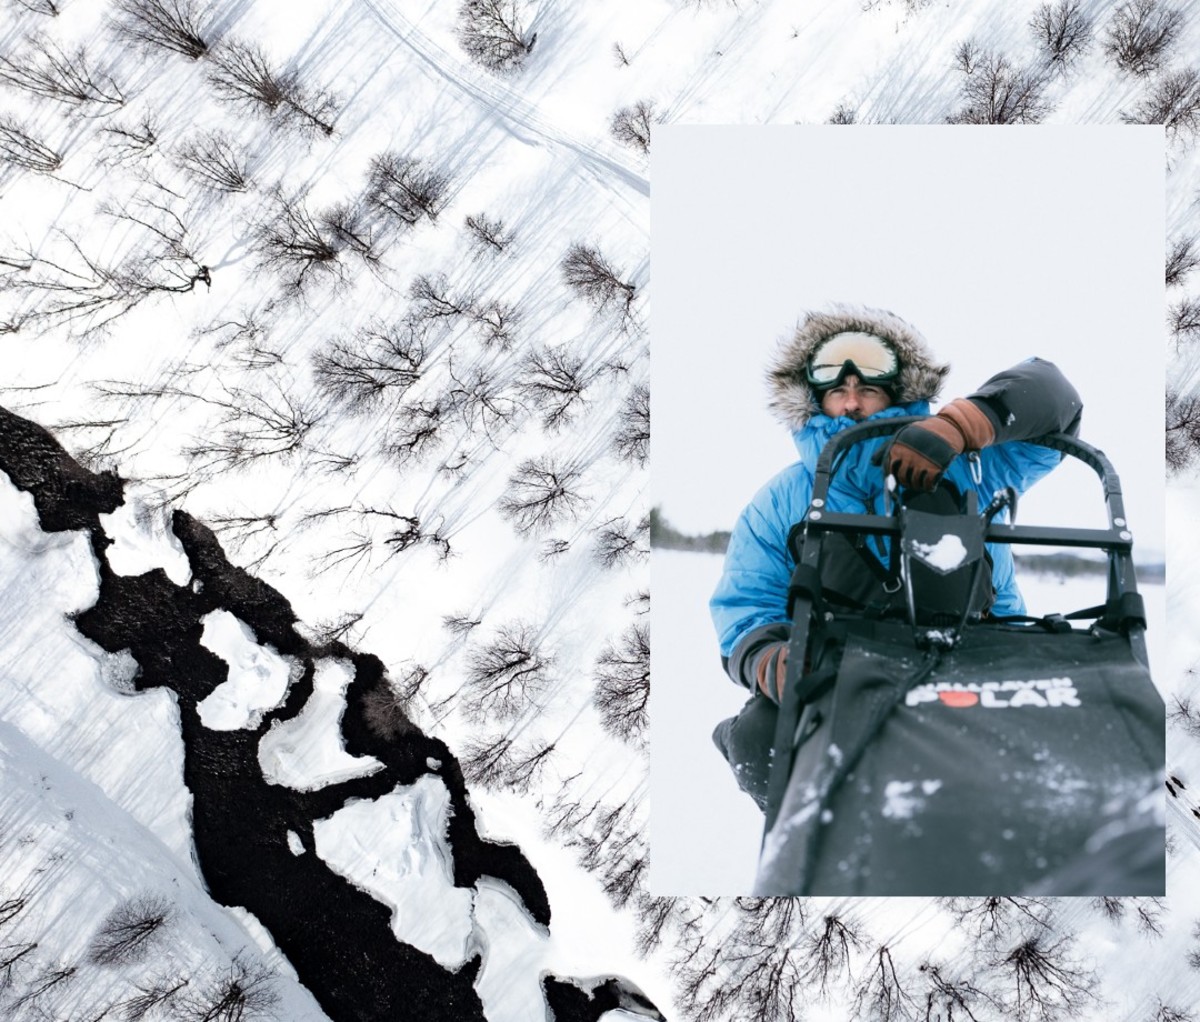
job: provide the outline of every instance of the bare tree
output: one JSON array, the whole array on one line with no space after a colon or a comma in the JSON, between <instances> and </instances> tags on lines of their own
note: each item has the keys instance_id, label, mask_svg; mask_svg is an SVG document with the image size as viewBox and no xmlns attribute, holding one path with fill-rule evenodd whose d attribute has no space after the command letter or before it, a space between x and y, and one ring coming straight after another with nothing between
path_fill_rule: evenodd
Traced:
<instances>
[{"instance_id":1,"label":"bare tree","mask_svg":"<svg viewBox=\"0 0 1200 1022\"><path fill-rule=\"evenodd\" d=\"M650 397L649 388L643 384L638 384L632 389L623 406L618 428L612 440L613 451L622 459L634 462L644 467L649 455L650 427Z\"/></svg>"},{"instance_id":2,"label":"bare tree","mask_svg":"<svg viewBox=\"0 0 1200 1022\"><path fill-rule=\"evenodd\" d=\"M344 279L345 271L339 258L346 248L332 230L322 225L320 216L311 212L305 205L303 197L290 197L278 189L274 192L266 217L253 231L254 246L263 265L283 274L286 293L301 294L316 279L324 277L340 282Z\"/></svg>"},{"instance_id":3,"label":"bare tree","mask_svg":"<svg viewBox=\"0 0 1200 1022\"><path fill-rule=\"evenodd\" d=\"M599 309L615 306L628 312L635 297L636 287L632 283L622 280L621 274L612 266L596 247L579 243L572 244L560 264L567 285L590 304Z\"/></svg>"},{"instance_id":4,"label":"bare tree","mask_svg":"<svg viewBox=\"0 0 1200 1022\"><path fill-rule=\"evenodd\" d=\"M189 459L200 463L205 472L241 468L272 459L286 460L301 449L309 432L319 420L319 416L301 401L276 388L276 394L269 397L244 389L222 385L223 393L215 396L192 395L218 411L218 418L211 431L184 450Z\"/></svg>"},{"instance_id":5,"label":"bare tree","mask_svg":"<svg viewBox=\"0 0 1200 1022\"><path fill-rule=\"evenodd\" d=\"M519 19L517 0L464 0L459 8L458 39L469 58L487 69L499 73L511 73L520 67L536 41L536 32L527 39Z\"/></svg>"},{"instance_id":6,"label":"bare tree","mask_svg":"<svg viewBox=\"0 0 1200 1022\"><path fill-rule=\"evenodd\" d=\"M1146 1022L1195 1022L1196 1016L1191 1011L1166 1004L1159 998L1154 1014L1146 1017Z\"/></svg>"},{"instance_id":7,"label":"bare tree","mask_svg":"<svg viewBox=\"0 0 1200 1022\"><path fill-rule=\"evenodd\" d=\"M107 136L105 158L106 162L119 163L147 157L158 141L158 131L149 115L145 115L139 124L127 127L114 125L101 129L101 133Z\"/></svg>"},{"instance_id":8,"label":"bare tree","mask_svg":"<svg viewBox=\"0 0 1200 1022\"><path fill-rule=\"evenodd\" d=\"M648 707L650 687L650 649L649 628L641 624L633 624L627 628L618 642L607 644L597 659L594 677L596 682L592 700L600 714L603 727L617 737L639 747L644 744L648 726Z\"/></svg>"},{"instance_id":9,"label":"bare tree","mask_svg":"<svg viewBox=\"0 0 1200 1022\"><path fill-rule=\"evenodd\" d=\"M1189 297L1172 306L1169 312L1169 324L1177 346L1185 342L1190 342L1200 335L1200 299Z\"/></svg>"},{"instance_id":10,"label":"bare tree","mask_svg":"<svg viewBox=\"0 0 1200 1022\"><path fill-rule=\"evenodd\" d=\"M1127 0L1116 11L1108 27L1104 41L1104 51L1121 70L1140 77L1148 75L1161 68L1182 27L1183 16L1180 10L1163 5L1159 0Z\"/></svg>"},{"instance_id":11,"label":"bare tree","mask_svg":"<svg viewBox=\"0 0 1200 1022\"><path fill-rule=\"evenodd\" d=\"M64 250L61 256L29 255L29 272L6 280L7 289L18 294L26 302L17 325L65 322L80 327L83 333L98 332L149 299L167 294L190 294L200 284L211 286L211 272L193 251L188 227L169 205L149 198L127 206L101 208L101 212L134 229L133 243L122 259L110 264L88 254L74 236L65 230L56 232Z\"/></svg>"},{"instance_id":12,"label":"bare tree","mask_svg":"<svg viewBox=\"0 0 1200 1022\"><path fill-rule=\"evenodd\" d=\"M1147 93L1130 112L1122 115L1122 119L1128 123L1149 124L1160 124L1164 126L1168 141L1173 143L1183 138L1193 138L1200 129L1200 72L1192 68L1183 68L1165 72L1156 80Z\"/></svg>"},{"instance_id":13,"label":"bare tree","mask_svg":"<svg viewBox=\"0 0 1200 1022\"><path fill-rule=\"evenodd\" d=\"M1177 286L1183 283L1188 274L1200 264L1200 253L1196 249L1196 237L1192 235L1175 237L1171 244L1167 258L1165 270L1165 282L1167 287Z\"/></svg>"},{"instance_id":14,"label":"bare tree","mask_svg":"<svg viewBox=\"0 0 1200 1022\"><path fill-rule=\"evenodd\" d=\"M576 355L564 346L556 348L543 347L529 352L521 362L518 389L524 399L541 412L542 427L554 432L570 421L578 404L583 402L583 394L594 376L585 369L585 358Z\"/></svg>"},{"instance_id":15,"label":"bare tree","mask_svg":"<svg viewBox=\"0 0 1200 1022\"><path fill-rule=\"evenodd\" d=\"M634 907L638 921L635 943L635 949L640 956L645 957L670 939L670 944L683 957L694 954L703 938L697 914L689 899L681 897L662 897L644 895L637 898Z\"/></svg>"},{"instance_id":16,"label":"bare tree","mask_svg":"<svg viewBox=\"0 0 1200 1022\"><path fill-rule=\"evenodd\" d=\"M619 142L644 154L649 154L652 124L656 123L654 103L650 101L639 100L632 105L620 108L612 116L609 127L611 135Z\"/></svg>"},{"instance_id":17,"label":"bare tree","mask_svg":"<svg viewBox=\"0 0 1200 1022\"><path fill-rule=\"evenodd\" d=\"M34 95L75 105L118 106L124 104L124 96L112 78L92 67L85 47L81 46L69 55L45 37L38 36L30 40L29 49L12 58L0 54L0 80Z\"/></svg>"},{"instance_id":18,"label":"bare tree","mask_svg":"<svg viewBox=\"0 0 1200 1022\"><path fill-rule=\"evenodd\" d=\"M1140 932L1149 937L1161 937L1163 933L1161 917L1165 909L1162 899L1152 898L1134 898L1135 915L1138 928Z\"/></svg>"},{"instance_id":19,"label":"bare tree","mask_svg":"<svg viewBox=\"0 0 1200 1022\"><path fill-rule=\"evenodd\" d=\"M549 683L554 658L543 651L535 630L526 623L514 622L500 627L492 638L469 649L462 694L462 705L468 718L474 720L492 719L508 720L517 716Z\"/></svg>"},{"instance_id":20,"label":"bare tree","mask_svg":"<svg viewBox=\"0 0 1200 1022\"><path fill-rule=\"evenodd\" d=\"M1167 715L1168 722L1182 730L1191 737L1200 738L1200 714L1188 695L1172 695L1172 706ZM1188 676L1194 678L1196 673L1194 668L1187 671ZM1169 453L1168 448L1168 467L1171 467ZM1200 416L1200 408L1196 412Z\"/></svg>"},{"instance_id":21,"label":"bare tree","mask_svg":"<svg viewBox=\"0 0 1200 1022\"><path fill-rule=\"evenodd\" d=\"M960 1019L971 1022L979 1022L996 1017L996 1013L1002 1011L1002 1005L994 996L968 979L956 978L949 975L944 966L928 961L918 967L926 985L922 1004L917 1018L924 1022L939 1022Z\"/></svg>"},{"instance_id":22,"label":"bare tree","mask_svg":"<svg viewBox=\"0 0 1200 1022\"><path fill-rule=\"evenodd\" d=\"M14 974L18 967L28 964L24 961L35 953L39 945L35 942L19 942L17 943L0 945L0 991L4 991L13 984Z\"/></svg>"},{"instance_id":23,"label":"bare tree","mask_svg":"<svg viewBox=\"0 0 1200 1022\"><path fill-rule=\"evenodd\" d=\"M264 50L256 44L233 40L223 44L212 53L213 65L207 76L217 93L228 100L270 114L280 114L286 120L297 120L303 125L327 135L332 135L336 106L332 94L325 92L311 93L301 86L295 74L281 72L272 66Z\"/></svg>"},{"instance_id":24,"label":"bare tree","mask_svg":"<svg viewBox=\"0 0 1200 1022\"><path fill-rule=\"evenodd\" d=\"M147 48L161 48L195 60L205 55L209 48L195 0L115 0L116 16L115 23L122 35Z\"/></svg>"},{"instance_id":25,"label":"bare tree","mask_svg":"<svg viewBox=\"0 0 1200 1022\"><path fill-rule=\"evenodd\" d=\"M427 353L424 345L415 331L407 327L390 328L370 325L357 331L352 341L334 340L311 357L316 386L328 397L354 411L369 409L387 395L401 396L420 379Z\"/></svg>"},{"instance_id":26,"label":"bare tree","mask_svg":"<svg viewBox=\"0 0 1200 1022\"><path fill-rule=\"evenodd\" d=\"M836 125L847 125L856 123L857 119L857 110L845 104L839 104L838 106L830 116L826 123Z\"/></svg>"},{"instance_id":27,"label":"bare tree","mask_svg":"<svg viewBox=\"0 0 1200 1022\"><path fill-rule=\"evenodd\" d=\"M188 175L201 184L225 192L241 192L246 190L250 182L245 155L226 134L218 131L208 131L200 134L182 144L176 152L176 162Z\"/></svg>"},{"instance_id":28,"label":"bare tree","mask_svg":"<svg viewBox=\"0 0 1200 1022\"><path fill-rule=\"evenodd\" d=\"M128 1022L139 1022L161 1006L168 1004L186 988L189 981L183 978L182 980L158 980L145 987L138 986L138 993L120 1004L121 1018Z\"/></svg>"},{"instance_id":29,"label":"bare tree","mask_svg":"<svg viewBox=\"0 0 1200 1022\"><path fill-rule=\"evenodd\" d=\"M9 116L1 116L0 121L0 161L24 169L44 173L53 173L62 165L62 156L48 145L38 140L19 122Z\"/></svg>"},{"instance_id":30,"label":"bare tree","mask_svg":"<svg viewBox=\"0 0 1200 1022\"><path fill-rule=\"evenodd\" d=\"M1187 394L1168 389L1166 401L1166 464L1169 472L1179 472L1192 464L1200 452L1200 394L1194 391ZM1180 714L1176 713L1174 718L1178 721ZM1196 731L1200 734L1200 720Z\"/></svg>"},{"instance_id":31,"label":"bare tree","mask_svg":"<svg viewBox=\"0 0 1200 1022\"><path fill-rule=\"evenodd\" d=\"M735 903L737 921L732 933L721 945L692 957L677 968L681 1005L696 1022L715 1022L719 1019L736 1018L743 1022L780 1022L798 1017L803 987L798 950L805 918L802 900L790 898L763 899L739 898Z\"/></svg>"},{"instance_id":32,"label":"bare tree","mask_svg":"<svg viewBox=\"0 0 1200 1022\"><path fill-rule=\"evenodd\" d=\"M476 214L466 216L464 223L467 230L478 245L499 252L504 251L514 239L514 235L506 226L503 220L498 218L491 218L484 214Z\"/></svg>"},{"instance_id":33,"label":"bare tree","mask_svg":"<svg viewBox=\"0 0 1200 1022\"><path fill-rule=\"evenodd\" d=\"M520 794L527 793L539 779L555 750L556 743L537 741L525 746L518 746L510 735L500 734L488 738L469 740L458 757L467 782L492 788L503 787Z\"/></svg>"},{"instance_id":34,"label":"bare tree","mask_svg":"<svg viewBox=\"0 0 1200 1022\"><path fill-rule=\"evenodd\" d=\"M1047 1020L1077 1015L1094 997L1095 975L1071 957L1071 940L1063 935L1054 940L1040 934L1024 938L1011 948L1004 957L994 963L1006 971L1010 986L1009 1003L1015 1018Z\"/></svg>"},{"instance_id":35,"label":"bare tree","mask_svg":"<svg viewBox=\"0 0 1200 1022\"><path fill-rule=\"evenodd\" d=\"M419 730L412 722L407 711L410 700L402 690L385 681L380 681L365 694L363 701L363 719L369 731L378 738L388 741L396 741Z\"/></svg>"},{"instance_id":36,"label":"bare tree","mask_svg":"<svg viewBox=\"0 0 1200 1022\"><path fill-rule=\"evenodd\" d=\"M1032 31L1047 61L1052 65L1064 70L1084 52L1091 41L1093 28L1091 21L1083 12L1081 0L1060 0L1055 4L1044 3L1037 8L1029 23Z\"/></svg>"},{"instance_id":37,"label":"bare tree","mask_svg":"<svg viewBox=\"0 0 1200 1022\"><path fill-rule=\"evenodd\" d=\"M853 1017L868 1022L905 1022L915 1017L919 1006L908 990L908 984L898 971L889 946L881 944L876 947L871 957L871 966L856 987L853 1009Z\"/></svg>"},{"instance_id":38,"label":"bare tree","mask_svg":"<svg viewBox=\"0 0 1200 1022\"><path fill-rule=\"evenodd\" d=\"M624 564L632 559L643 557L649 552L646 544L649 532L649 517L645 516L633 527L625 519L613 519L605 523L597 534L597 542L594 554L597 563L603 568L611 568Z\"/></svg>"},{"instance_id":39,"label":"bare tree","mask_svg":"<svg viewBox=\"0 0 1200 1022\"><path fill-rule=\"evenodd\" d=\"M272 1017L280 999L275 987L273 978L264 967L237 959L229 967L227 974L207 984L204 989L179 997L177 1010L186 1022L251 1022Z\"/></svg>"},{"instance_id":40,"label":"bare tree","mask_svg":"<svg viewBox=\"0 0 1200 1022\"><path fill-rule=\"evenodd\" d=\"M987 51L968 51L960 47L958 58L959 66L964 74L960 93L966 105L948 119L952 123L979 124L1037 124L1051 108L1044 97L1047 80L1045 74L1034 69L1017 67L1005 55Z\"/></svg>"},{"instance_id":41,"label":"bare tree","mask_svg":"<svg viewBox=\"0 0 1200 1022\"><path fill-rule=\"evenodd\" d=\"M587 501L578 491L579 471L574 468L560 465L549 457L525 460L509 480L507 490L497 503L499 512L511 521L519 533L540 532L577 513Z\"/></svg>"},{"instance_id":42,"label":"bare tree","mask_svg":"<svg viewBox=\"0 0 1200 1022\"><path fill-rule=\"evenodd\" d=\"M807 957L802 974L804 980L815 985L820 996L826 996L831 981L850 974L851 955L862 948L862 941L856 922L830 913L822 918L820 927L807 935L801 946L802 953Z\"/></svg>"},{"instance_id":43,"label":"bare tree","mask_svg":"<svg viewBox=\"0 0 1200 1022\"><path fill-rule=\"evenodd\" d=\"M39 14L51 17L57 17L61 10L59 4L54 0L13 0L17 5L32 13Z\"/></svg>"},{"instance_id":44,"label":"bare tree","mask_svg":"<svg viewBox=\"0 0 1200 1022\"><path fill-rule=\"evenodd\" d=\"M424 457L444 441L447 422L447 410L440 401L432 401L400 406L391 429L384 443L384 451L400 463Z\"/></svg>"},{"instance_id":45,"label":"bare tree","mask_svg":"<svg viewBox=\"0 0 1200 1022\"><path fill-rule=\"evenodd\" d=\"M104 965L126 965L142 960L164 936L172 915L171 903L161 896L144 894L126 900L118 905L105 918L89 945L88 956L93 963Z\"/></svg>"},{"instance_id":46,"label":"bare tree","mask_svg":"<svg viewBox=\"0 0 1200 1022\"><path fill-rule=\"evenodd\" d=\"M371 160L368 188L368 201L384 213L406 225L412 226L423 217L436 221L443 204L450 181L445 175L429 167L420 160L393 152L386 152L375 157Z\"/></svg>"},{"instance_id":47,"label":"bare tree","mask_svg":"<svg viewBox=\"0 0 1200 1022\"><path fill-rule=\"evenodd\" d=\"M980 940L991 940L1002 939L1012 928L1031 924L1044 928L1048 926L1048 908L1044 901L1034 898L1007 896L989 896L982 898L948 898L945 903L957 926Z\"/></svg>"}]
</instances>

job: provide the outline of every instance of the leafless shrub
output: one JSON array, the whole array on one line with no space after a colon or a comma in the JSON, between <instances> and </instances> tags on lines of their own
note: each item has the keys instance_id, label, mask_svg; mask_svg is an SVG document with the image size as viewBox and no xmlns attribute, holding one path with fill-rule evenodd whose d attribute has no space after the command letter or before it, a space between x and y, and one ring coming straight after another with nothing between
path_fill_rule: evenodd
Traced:
<instances>
[{"instance_id":1,"label":"leafless shrub","mask_svg":"<svg viewBox=\"0 0 1200 1022\"><path fill-rule=\"evenodd\" d=\"M1167 287L1171 287L1182 284L1187 275L1200 264L1200 253L1195 249L1196 240L1195 236L1176 237L1172 242L1167 257L1165 272L1165 283Z\"/></svg>"},{"instance_id":2,"label":"leafless shrub","mask_svg":"<svg viewBox=\"0 0 1200 1022\"><path fill-rule=\"evenodd\" d=\"M458 636L465 635L482 623L482 619L463 614L444 616L442 620L443 627L452 634Z\"/></svg>"},{"instance_id":3,"label":"leafless shrub","mask_svg":"<svg viewBox=\"0 0 1200 1022\"><path fill-rule=\"evenodd\" d=\"M533 350L526 355L520 366L519 392L525 400L540 411L542 427L553 432L570 421L578 404L582 403L584 393L593 376L585 368L585 359L562 347L552 349L547 347Z\"/></svg>"},{"instance_id":4,"label":"leafless shrub","mask_svg":"<svg viewBox=\"0 0 1200 1022\"><path fill-rule=\"evenodd\" d=\"M1081 0L1059 0L1055 5L1044 3L1037 8L1029 23L1032 31L1048 63L1064 69L1073 63L1086 49L1092 39L1092 22L1083 12Z\"/></svg>"},{"instance_id":5,"label":"leafless shrub","mask_svg":"<svg viewBox=\"0 0 1200 1022\"><path fill-rule=\"evenodd\" d=\"M179 998L177 1010L183 1022L251 1022L272 1017L280 999L275 987L273 978L264 967L235 959L227 974L207 984L203 990Z\"/></svg>"},{"instance_id":6,"label":"leafless shrub","mask_svg":"<svg viewBox=\"0 0 1200 1022\"><path fill-rule=\"evenodd\" d=\"M406 328L385 328L376 326L359 329L351 342L335 340L312 356L313 378L321 392L352 411L370 409L387 395L401 396L420 379L427 352L424 345L413 330Z\"/></svg>"},{"instance_id":7,"label":"leafless shrub","mask_svg":"<svg viewBox=\"0 0 1200 1022\"><path fill-rule=\"evenodd\" d=\"M555 750L555 743L535 742L527 746L519 746L508 735L497 735L489 738L467 741L459 757L465 779L470 783L492 788L502 787L520 794L527 793L539 779Z\"/></svg>"},{"instance_id":8,"label":"leafless shrub","mask_svg":"<svg viewBox=\"0 0 1200 1022\"><path fill-rule=\"evenodd\" d=\"M244 192L249 184L246 157L228 136L218 131L209 131L181 144L176 154L176 162L188 175L201 184L225 192Z\"/></svg>"},{"instance_id":9,"label":"leafless shrub","mask_svg":"<svg viewBox=\"0 0 1200 1022\"><path fill-rule=\"evenodd\" d=\"M1094 1000L1095 975L1073 958L1069 937L1059 937L1053 940L1042 934L1022 939L994 964L1005 970L1009 984L1008 1002L1015 1018L1048 1020L1063 1016L1072 1017L1078 1015L1087 1004Z\"/></svg>"},{"instance_id":10,"label":"leafless shrub","mask_svg":"<svg viewBox=\"0 0 1200 1022\"><path fill-rule=\"evenodd\" d=\"M159 980L146 987L138 987L137 994L118 1005L122 1019L126 1022L139 1022L161 1006L168 1004L186 988L189 981L184 979L176 981Z\"/></svg>"},{"instance_id":11,"label":"leafless shrub","mask_svg":"<svg viewBox=\"0 0 1200 1022\"><path fill-rule=\"evenodd\" d=\"M468 653L462 698L464 711L471 720L495 719L508 720L517 716L533 698L547 686L554 658L543 652L535 630L528 624L515 622L502 627L486 642L472 647Z\"/></svg>"},{"instance_id":12,"label":"leafless shrub","mask_svg":"<svg viewBox=\"0 0 1200 1022\"><path fill-rule=\"evenodd\" d=\"M536 32L526 40L519 18L517 0L464 0L459 9L458 36L460 44L470 59L490 70L502 74L511 73L520 67L536 41Z\"/></svg>"},{"instance_id":13,"label":"leafless shrub","mask_svg":"<svg viewBox=\"0 0 1200 1022\"><path fill-rule=\"evenodd\" d=\"M1139 932L1149 937L1161 937L1163 933L1161 917L1165 909L1162 899L1152 898L1133 898L1135 916Z\"/></svg>"},{"instance_id":14,"label":"leafless shrub","mask_svg":"<svg viewBox=\"0 0 1200 1022\"><path fill-rule=\"evenodd\" d=\"M464 222L466 228L478 245L492 249L498 252L505 250L514 239L514 235L507 228L503 220L498 218L491 218L483 214L467 215Z\"/></svg>"},{"instance_id":15,"label":"leafless shrub","mask_svg":"<svg viewBox=\"0 0 1200 1022\"><path fill-rule=\"evenodd\" d=\"M1200 72L1192 68L1184 68L1163 73L1154 83L1148 92L1130 112L1122 115L1122 119L1128 123L1149 124L1162 124L1169 141L1173 143L1183 138L1193 138L1200 129Z\"/></svg>"},{"instance_id":16,"label":"leafless shrub","mask_svg":"<svg viewBox=\"0 0 1200 1022\"><path fill-rule=\"evenodd\" d=\"M1123 919L1126 909L1126 900L1121 898L1104 896L1093 899L1091 903L1103 916L1113 922L1119 922Z\"/></svg>"},{"instance_id":17,"label":"leafless shrub","mask_svg":"<svg viewBox=\"0 0 1200 1022\"><path fill-rule=\"evenodd\" d=\"M611 734L637 747L644 746L648 723L648 706L650 687L650 652L649 629L640 623L628 627L617 643L607 644L597 659L595 671L595 687L592 700L600 714L602 726Z\"/></svg>"},{"instance_id":18,"label":"leafless shrub","mask_svg":"<svg viewBox=\"0 0 1200 1022\"><path fill-rule=\"evenodd\" d=\"M632 390L624 403L617 430L613 437L612 450L623 460L634 462L644 467L649 455L650 427L650 399L649 388L643 384L638 384Z\"/></svg>"},{"instance_id":19,"label":"leafless shrub","mask_svg":"<svg viewBox=\"0 0 1200 1022\"><path fill-rule=\"evenodd\" d=\"M569 551L570 547L570 541L559 538L555 538L546 541L543 545L538 556L539 561L545 563Z\"/></svg>"},{"instance_id":20,"label":"leafless shrub","mask_svg":"<svg viewBox=\"0 0 1200 1022\"><path fill-rule=\"evenodd\" d=\"M1196 1017L1192 1012L1166 1004L1159 999L1154 1014L1147 1017L1146 1022L1195 1022Z\"/></svg>"},{"instance_id":21,"label":"leafless shrub","mask_svg":"<svg viewBox=\"0 0 1200 1022\"><path fill-rule=\"evenodd\" d=\"M630 66L630 60L623 47L619 42L614 42L612 48L614 58L618 66Z\"/></svg>"},{"instance_id":22,"label":"leafless shrub","mask_svg":"<svg viewBox=\"0 0 1200 1022\"><path fill-rule=\"evenodd\" d=\"M1139 77L1151 74L1163 66L1182 26L1183 16L1181 10L1164 6L1159 0L1127 0L1115 12L1105 35L1104 51L1121 70Z\"/></svg>"},{"instance_id":23,"label":"leafless shrub","mask_svg":"<svg viewBox=\"0 0 1200 1022\"><path fill-rule=\"evenodd\" d=\"M965 49L969 43L960 48L957 59L964 76L960 93L966 105L948 119L952 123L979 124L1037 124L1051 108L1043 95L1048 82L1044 73L1030 68L1018 68L1003 54Z\"/></svg>"},{"instance_id":24,"label":"leafless shrub","mask_svg":"<svg viewBox=\"0 0 1200 1022\"><path fill-rule=\"evenodd\" d=\"M123 901L105 917L89 946L88 957L91 962L103 965L126 965L141 961L164 936L172 915L171 905L165 898L155 895L141 895Z\"/></svg>"},{"instance_id":25,"label":"leafless shrub","mask_svg":"<svg viewBox=\"0 0 1200 1022\"><path fill-rule=\"evenodd\" d=\"M112 126L101 129L102 134L107 135L106 148L106 161L119 163L148 156L158 140L158 131L149 116L144 116L139 124L130 127Z\"/></svg>"},{"instance_id":26,"label":"leafless shrub","mask_svg":"<svg viewBox=\"0 0 1200 1022\"><path fill-rule=\"evenodd\" d=\"M605 309L612 304L627 311L631 307L636 291L636 286L621 279L621 275L605 258L596 247L576 242L570 247L560 264L566 284L582 298L598 309Z\"/></svg>"},{"instance_id":27,"label":"leafless shrub","mask_svg":"<svg viewBox=\"0 0 1200 1022\"><path fill-rule=\"evenodd\" d=\"M1167 719L1170 724L1179 728L1191 737L1200 738L1200 713L1193 704L1189 696L1176 694L1172 698L1172 705L1167 714ZM1198 419L1196 438L1196 443L1200 446L1200 408L1195 413ZM1170 420L1170 412L1171 396L1169 392L1168 397L1168 423ZM1189 676L1194 676L1194 669L1188 672ZM1171 467L1169 453L1168 447L1168 466ZM1170 443L1170 434L1168 434L1168 443Z\"/></svg>"},{"instance_id":28,"label":"leafless shrub","mask_svg":"<svg viewBox=\"0 0 1200 1022\"><path fill-rule=\"evenodd\" d=\"M45 37L34 37L25 51L12 58L0 54L0 80L36 96L76 105L119 106L124 103L124 96L112 78L99 72L91 66L85 46L68 55Z\"/></svg>"},{"instance_id":29,"label":"leafless shrub","mask_svg":"<svg viewBox=\"0 0 1200 1022\"><path fill-rule=\"evenodd\" d=\"M390 152L375 156L371 161L368 188L368 201L387 215L409 226L418 222L422 216L435 221L440 211L450 182L445 175L428 167L418 159Z\"/></svg>"},{"instance_id":30,"label":"leafless shrub","mask_svg":"<svg viewBox=\"0 0 1200 1022\"><path fill-rule=\"evenodd\" d=\"M857 110L844 104L839 104L826 123L837 125L847 125L856 123L857 119Z\"/></svg>"},{"instance_id":31,"label":"leafless shrub","mask_svg":"<svg viewBox=\"0 0 1200 1022\"><path fill-rule=\"evenodd\" d=\"M272 66L264 50L255 44L232 40L223 44L211 54L213 65L207 77L219 95L232 102L273 115L279 114L286 120L294 120L327 136L332 134L336 110L333 96L327 92L311 93L301 86L296 75L283 73Z\"/></svg>"},{"instance_id":32,"label":"leafless shrub","mask_svg":"<svg viewBox=\"0 0 1200 1022\"><path fill-rule=\"evenodd\" d=\"M1045 902L1034 898L1006 896L989 896L982 898L949 898L945 903L957 926L978 940L991 940L1002 939L1014 928L1031 924L1043 928L1047 926L1048 910Z\"/></svg>"},{"instance_id":33,"label":"leafless shrub","mask_svg":"<svg viewBox=\"0 0 1200 1022\"><path fill-rule=\"evenodd\" d=\"M161 48L195 60L205 55L209 49L195 0L115 0L116 15L115 23L119 31L129 39L149 49Z\"/></svg>"},{"instance_id":34,"label":"leafless shrub","mask_svg":"<svg viewBox=\"0 0 1200 1022\"><path fill-rule=\"evenodd\" d=\"M544 531L563 519L574 515L585 504L585 500L576 488L579 481L578 469L559 465L549 457L536 460L531 458L522 463L509 481L507 490L496 504L501 514L512 522L517 531L521 533Z\"/></svg>"},{"instance_id":35,"label":"leafless shrub","mask_svg":"<svg viewBox=\"0 0 1200 1022\"><path fill-rule=\"evenodd\" d=\"M53 173L62 165L62 156L50 147L36 139L21 123L10 117L4 116L0 118L0 161L24 169L42 173Z\"/></svg>"},{"instance_id":36,"label":"leafless shrub","mask_svg":"<svg viewBox=\"0 0 1200 1022\"><path fill-rule=\"evenodd\" d=\"M980 48L974 39L968 39L960 43L955 52L954 65L961 73L968 76L973 74L977 67L981 54Z\"/></svg>"},{"instance_id":37,"label":"leafless shrub","mask_svg":"<svg viewBox=\"0 0 1200 1022\"><path fill-rule=\"evenodd\" d=\"M649 154L652 124L656 122L654 104L649 101L640 100L632 105L620 108L612 116L609 127L612 135L617 141L645 154Z\"/></svg>"},{"instance_id":38,"label":"leafless shrub","mask_svg":"<svg viewBox=\"0 0 1200 1022\"><path fill-rule=\"evenodd\" d=\"M439 401L402 405L395 418L394 423L384 445L385 452L401 463L424 457L445 440L446 420L446 410Z\"/></svg>"}]
</instances>

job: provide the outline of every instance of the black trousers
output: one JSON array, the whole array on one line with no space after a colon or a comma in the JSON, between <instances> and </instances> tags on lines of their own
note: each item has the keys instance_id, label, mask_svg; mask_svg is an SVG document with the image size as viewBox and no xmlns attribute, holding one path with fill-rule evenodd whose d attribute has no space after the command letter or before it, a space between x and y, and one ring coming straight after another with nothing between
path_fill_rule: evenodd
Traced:
<instances>
[{"instance_id":1,"label":"black trousers","mask_svg":"<svg viewBox=\"0 0 1200 1022\"><path fill-rule=\"evenodd\" d=\"M773 746L778 715L778 706L762 694L755 694L746 703L737 716L721 721L713 731L714 743L731 766L738 786L752 798L761 809L766 810L768 785L774 750Z\"/></svg>"}]
</instances>

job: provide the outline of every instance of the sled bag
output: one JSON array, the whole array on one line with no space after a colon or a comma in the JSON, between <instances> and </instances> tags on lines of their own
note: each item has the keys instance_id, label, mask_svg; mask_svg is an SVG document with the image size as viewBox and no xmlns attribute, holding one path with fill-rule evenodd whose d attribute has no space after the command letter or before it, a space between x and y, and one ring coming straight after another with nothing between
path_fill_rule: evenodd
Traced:
<instances>
[{"instance_id":1,"label":"sled bag","mask_svg":"<svg viewBox=\"0 0 1200 1022\"><path fill-rule=\"evenodd\" d=\"M794 766L774 825L764 838L755 895L1162 895L1164 891L1164 705L1147 672L1119 633L1050 633L1028 626L981 624L967 628L958 648L935 654L914 648L911 629L897 622L851 622L834 685L803 709Z\"/></svg>"}]
</instances>

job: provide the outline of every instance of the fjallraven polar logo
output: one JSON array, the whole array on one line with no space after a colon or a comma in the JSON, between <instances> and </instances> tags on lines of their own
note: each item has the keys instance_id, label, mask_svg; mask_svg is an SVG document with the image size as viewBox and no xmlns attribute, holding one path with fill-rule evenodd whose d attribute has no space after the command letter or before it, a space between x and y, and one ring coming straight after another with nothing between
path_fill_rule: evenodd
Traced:
<instances>
[{"instance_id":1,"label":"fjallraven polar logo","mask_svg":"<svg viewBox=\"0 0 1200 1022\"><path fill-rule=\"evenodd\" d=\"M906 694L906 705L914 706L935 701L952 708L965 708L977 706L984 708L1030 708L1077 707L1081 705L1075 685L1071 678L1059 677L1046 679L1028 680L990 681L982 683L963 683L939 682L918 686Z\"/></svg>"}]
</instances>

